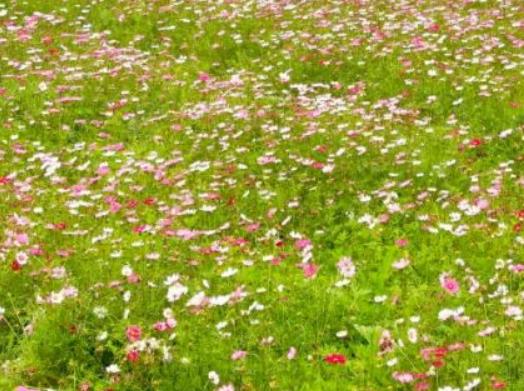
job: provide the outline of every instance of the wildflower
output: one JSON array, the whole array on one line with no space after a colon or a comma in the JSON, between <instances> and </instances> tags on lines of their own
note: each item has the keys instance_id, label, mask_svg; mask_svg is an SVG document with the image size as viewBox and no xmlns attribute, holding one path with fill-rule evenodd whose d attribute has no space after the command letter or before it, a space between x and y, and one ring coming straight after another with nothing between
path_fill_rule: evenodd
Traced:
<instances>
[{"instance_id":1,"label":"wildflower","mask_svg":"<svg viewBox=\"0 0 524 391\"><path fill-rule=\"evenodd\" d=\"M112 364L106 367L106 372L110 374L118 374L120 371L120 369L118 365L116 364Z\"/></svg>"},{"instance_id":2,"label":"wildflower","mask_svg":"<svg viewBox=\"0 0 524 391\"><path fill-rule=\"evenodd\" d=\"M304 275L306 278L311 279L315 277L318 271L319 267L313 263L308 263L304 265L303 264L303 269Z\"/></svg>"},{"instance_id":3,"label":"wildflower","mask_svg":"<svg viewBox=\"0 0 524 391\"><path fill-rule=\"evenodd\" d=\"M494 377L491 380L491 388L495 390L499 390L507 388L506 387L506 382L505 382Z\"/></svg>"},{"instance_id":4,"label":"wildflower","mask_svg":"<svg viewBox=\"0 0 524 391\"><path fill-rule=\"evenodd\" d=\"M140 354L138 350L134 349L130 351L129 351L126 356L128 361L130 362L134 362L138 361L139 357Z\"/></svg>"},{"instance_id":5,"label":"wildflower","mask_svg":"<svg viewBox=\"0 0 524 391\"><path fill-rule=\"evenodd\" d=\"M338 365L343 365L345 364L347 360L345 356L343 354L333 353L331 354L329 354L324 357L324 361L327 363L335 365L340 364Z\"/></svg>"},{"instance_id":6,"label":"wildflower","mask_svg":"<svg viewBox=\"0 0 524 391\"><path fill-rule=\"evenodd\" d=\"M460 288L459 285L458 281L448 275L444 273L440 276L440 280L441 286L446 292L453 295L458 293Z\"/></svg>"},{"instance_id":7,"label":"wildflower","mask_svg":"<svg viewBox=\"0 0 524 391\"><path fill-rule=\"evenodd\" d=\"M231 359L234 361L240 360L246 357L247 356L247 352L242 350L238 350L234 352L233 352L231 356Z\"/></svg>"},{"instance_id":8,"label":"wildflower","mask_svg":"<svg viewBox=\"0 0 524 391\"><path fill-rule=\"evenodd\" d=\"M307 249L312 247L312 244L310 240L308 239L300 239L295 242L295 248L300 251Z\"/></svg>"},{"instance_id":9,"label":"wildflower","mask_svg":"<svg viewBox=\"0 0 524 391\"><path fill-rule=\"evenodd\" d=\"M356 268L351 258L349 257L342 257L338 263L337 264L338 269L340 273L341 274L346 278L352 278L356 273Z\"/></svg>"},{"instance_id":10,"label":"wildflower","mask_svg":"<svg viewBox=\"0 0 524 391\"><path fill-rule=\"evenodd\" d=\"M397 246L402 248L403 247L407 246L409 242L408 239L404 238L400 238L395 241L395 243Z\"/></svg>"},{"instance_id":11,"label":"wildflower","mask_svg":"<svg viewBox=\"0 0 524 391\"><path fill-rule=\"evenodd\" d=\"M127 327L126 331L126 335L129 341L131 342L135 342L141 339L142 333L142 331L140 327L136 325L131 325Z\"/></svg>"},{"instance_id":12,"label":"wildflower","mask_svg":"<svg viewBox=\"0 0 524 391\"><path fill-rule=\"evenodd\" d=\"M208 378L211 382L212 384L217 385L219 384L220 380L218 373L214 371L210 371L208 374Z\"/></svg>"},{"instance_id":13,"label":"wildflower","mask_svg":"<svg viewBox=\"0 0 524 391\"><path fill-rule=\"evenodd\" d=\"M393 374L393 378L400 383L404 384L411 383L415 380L415 376L411 373L407 372L394 372Z\"/></svg>"},{"instance_id":14,"label":"wildflower","mask_svg":"<svg viewBox=\"0 0 524 391\"><path fill-rule=\"evenodd\" d=\"M402 258L395 262L394 262L392 266L397 270L401 270L409 266L410 262L409 259L405 258Z\"/></svg>"}]
</instances>

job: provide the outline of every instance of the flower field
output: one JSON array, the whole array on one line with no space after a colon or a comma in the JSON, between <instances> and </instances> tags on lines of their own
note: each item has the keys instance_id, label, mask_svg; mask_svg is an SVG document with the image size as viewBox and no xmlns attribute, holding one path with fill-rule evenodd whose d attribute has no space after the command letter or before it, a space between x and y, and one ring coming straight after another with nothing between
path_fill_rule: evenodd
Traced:
<instances>
[{"instance_id":1,"label":"flower field","mask_svg":"<svg viewBox=\"0 0 524 391\"><path fill-rule=\"evenodd\" d=\"M227 391L524 390L524 2L515 0L0 0L0 390L160 391Z\"/></svg>"}]
</instances>

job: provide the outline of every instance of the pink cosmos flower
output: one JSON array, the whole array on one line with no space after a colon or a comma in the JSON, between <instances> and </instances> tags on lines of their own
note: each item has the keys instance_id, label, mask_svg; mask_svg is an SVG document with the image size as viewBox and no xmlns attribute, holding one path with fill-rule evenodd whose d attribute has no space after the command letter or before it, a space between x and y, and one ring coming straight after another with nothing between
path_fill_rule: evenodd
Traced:
<instances>
[{"instance_id":1,"label":"pink cosmos flower","mask_svg":"<svg viewBox=\"0 0 524 391\"><path fill-rule=\"evenodd\" d=\"M489 201L483 198L479 198L481 199L476 200L476 206L482 210L483 210L489 207Z\"/></svg>"},{"instance_id":2,"label":"pink cosmos flower","mask_svg":"<svg viewBox=\"0 0 524 391\"><path fill-rule=\"evenodd\" d=\"M108 166L103 164L101 164L98 168L96 172L98 175L103 176L107 175L109 172L110 171Z\"/></svg>"},{"instance_id":3,"label":"pink cosmos flower","mask_svg":"<svg viewBox=\"0 0 524 391\"><path fill-rule=\"evenodd\" d=\"M176 235L184 240L190 240L199 236L201 234L197 231L196 231L188 229L179 229L176 231Z\"/></svg>"},{"instance_id":4,"label":"pink cosmos flower","mask_svg":"<svg viewBox=\"0 0 524 391\"><path fill-rule=\"evenodd\" d=\"M15 239L18 245L26 245L29 243L29 239L27 234L25 233L18 233L20 234L16 234Z\"/></svg>"},{"instance_id":5,"label":"pink cosmos flower","mask_svg":"<svg viewBox=\"0 0 524 391\"><path fill-rule=\"evenodd\" d=\"M401 258L392 265L396 270L401 270L409 266L410 262L409 259L405 258Z\"/></svg>"},{"instance_id":6,"label":"pink cosmos flower","mask_svg":"<svg viewBox=\"0 0 524 391\"><path fill-rule=\"evenodd\" d=\"M270 155L266 155L262 156L257 159L257 163L260 165L265 165L276 162L276 158L274 156Z\"/></svg>"},{"instance_id":7,"label":"pink cosmos flower","mask_svg":"<svg viewBox=\"0 0 524 391\"><path fill-rule=\"evenodd\" d=\"M287 356L288 360L291 360L295 358L297 351L295 347L290 347L290 349L288 351Z\"/></svg>"},{"instance_id":8,"label":"pink cosmos flower","mask_svg":"<svg viewBox=\"0 0 524 391\"><path fill-rule=\"evenodd\" d=\"M129 362L134 362L138 361L140 353L135 348L127 353L126 357Z\"/></svg>"},{"instance_id":9,"label":"pink cosmos flower","mask_svg":"<svg viewBox=\"0 0 524 391\"><path fill-rule=\"evenodd\" d=\"M160 322L156 322L153 327L154 327L155 330L161 332L165 331L168 328L166 323L162 321L158 321Z\"/></svg>"},{"instance_id":10,"label":"pink cosmos flower","mask_svg":"<svg viewBox=\"0 0 524 391\"><path fill-rule=\"evenodd\" d=\"M309 247L312 247L312 244L310 240L308 239L300 239L295 242L295 248L300 251L301 251Z\"/></svg>"},{"instance_id":11,"label":"pink cosmos flower","mask_svg":"<svg viewBox=\"0 0 524 391\"><path fill-rule=\"evenodd\" d=\"M135 325L131 325L127 327L126 331L126 335L129 341L134 342L135 342L141 339L142 333L140 326Z\"/></svg>"},{"instance_id":12,"label":"pink cosmos flower","mask_svg":"<svg viewBox=\"0 0 524 391\"><path fill-rule=\"evenodd\" d=\"M246 357L247 355L247 351L240 350L236 350L238 351L233 352L231 356L231 359L235 361L240 360Z\"/></svg>"},{"instance_id":13,"label":"pink cosmos flower","mask_svg":"<svg viewBox=\"0 0 524 391\"><path fill-rule=\"evenodd\" d=\"M351 258L349 257L342 257L338 263L337 264L339 271L344 277L349 278L353 277L356 273L356 268Z\"/></svg>"},{"instance_id":14,"label":"pink cosmos flower","mask_svg":"<svg viewBox=\"0 0 524 391\"><path fill-rule=\"evenodd\" d=\"M254 232L258 230L260 226L260 223L253 223L246 226L246 231L252 233L250 232Z\"/></svg>"},{"instance_id":15,"label":"pink cosmos flower","mask_svg":"<svg viewBox=\"0 0 524 391\"><path fill-rule=\"evenodd\" d=\"M198 76L198 80L207 83L210 79L210 75L204 72L201 72Z\"/></svg>"},{"instance_id":16,"label":"pink cosmos flower","mask_svg":"<svg viewBox=\"0 0 524 391\"><path fill-rule=\"evenodd\" d=\"M136 284L140 282L140 277L139 275L135 273L131 273L127 278L128 283L132 284Z\"/></svg>"},{"instance_id":17,"label":"pink cosmos flower","mask_svg":"<svg viewBox=\"0 0 524 391\"><path fill-rule=\"evenodd\" d=\"M395 243L397 246L402 248L403 247L407 246L409 242L408 239L404 238L400 238L395 241Z\"/></svg>"},{"instance_id":18,"label":"pink cosmos flower","mask_svg":"<svg viewBox=\"0 0 524 391\"><path fill-rule=\"evenodd\" d=\"M390 219L390 215L386 213L385 213L378 216L378 221L382 224L387 224Z\"/></svg>"},{"instance_id":19,"label":"pink cosmos flower","mask_svg":"<svg viewBox=\"0 0 524 391\"><path fill-rule=\"evenodd\" d=\"M393 374L393 378L400 383L404 384L411 383L415 380L415 379L414 375L408 372L394 372Z\"/></svg>"},{"instance_id":20,"label":"pink cosmos flower","mask_svg":"<svg viewBox=\"0 0 524 391\"><path fill-rule=\"evenodd\" d=\"M424 40L421 36L416 36L411 40L411 44L417 49L424 49L426 46L426 44Z\"/></svg>"},{"instance_id":21,"label":"pink cosmos flower","mask_svg":"<svg viewBox=\"0 0 524 391\"><path fill-rule=\"evenodd\" d=\"M29 250L30 254L36 256L40 256L44 254L44 253L42 249L38 247L34 247Z\"/></svg>"},{"instance_id":22,"label":"pink cosmos flower","mask_svg":"<svg viewBox=\"0 0 524 391\"><path fill-rule=\"evenodd\" d=\"M453 295L458 293L460 289L459 284L457 280L451 277L446 274L442 274L440 278L440 283L442 288L448 293Z\"/></svg>"},{"instance_id":23,"label":"pink cosmos flower","mask_svg":"<svg viewBox=\"0 0 524 391\"><path fill-rule=\"evenodd\" d=\"M306 277L307 278L311 278L311 279L315 277L317 273L319 268L318 265L317 265L313 263L308 263L302 266L305 278Z\"/></svg>"},{"instance_id":24,"label":"pink cosmos flower","mask_svg":"<svg viewBox=\"0 0 524 391\"><path fill-rule=\"evenodd\" d=\"M415 385L415 391L425 391L430 389L430 387L429 383L425 382L420 382Z\"/></svg>"}]
</instances>

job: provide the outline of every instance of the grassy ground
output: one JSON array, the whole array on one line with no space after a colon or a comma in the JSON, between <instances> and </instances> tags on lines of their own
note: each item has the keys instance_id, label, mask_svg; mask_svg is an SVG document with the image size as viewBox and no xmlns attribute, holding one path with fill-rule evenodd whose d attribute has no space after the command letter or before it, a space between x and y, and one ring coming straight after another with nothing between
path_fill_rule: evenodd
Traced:
<instances>
[{"instance_id":1,"label":"grassy ground","mask_svg":"<svg viewBox=\"0 0 524 391\"><path fill-rule=\"evenodd\" d=\"M417 390L523 390L524 334L523 328L524 219L524 6L521 1L367 0L5 0L0 9L0 389L109 390Z\"/></svg>"}]
</instances>

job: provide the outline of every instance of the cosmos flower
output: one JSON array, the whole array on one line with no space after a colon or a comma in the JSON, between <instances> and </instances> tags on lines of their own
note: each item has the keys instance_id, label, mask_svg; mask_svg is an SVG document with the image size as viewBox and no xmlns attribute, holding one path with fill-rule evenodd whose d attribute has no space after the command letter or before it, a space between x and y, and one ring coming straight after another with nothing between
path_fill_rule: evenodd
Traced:
<instances>
[{"instance_id":1,"label":"cosmos flower","mask_svg":"<svg viewBox=\"0 0 524 391\"><path fill-rule=\"evenodd\" d=\"M342 257L338 263L337 262L337 267L341 275L345 277L346 278L352 278L356 273L356 268L351 258L349 257Z\"/></svg>"},{"instance_id":2,"label":"cosmos flower","mask_svg":"<svg viewBox=\"0 0 524 391\"><path fill-rule=\"evenodd\" d=\"M129 341L131 342L135 342L141 339L142 334L142 330L139 326L135 325L131 325L127 327L126 331L126 335Z\"/></svg>"},{"instance_id":3,"label":"cosmos flower","mask_svg":"<svg viewBox=\"0 0 524 391\"><path fill-rule=\"evenodd\" d=\"M446 292L452 295L454 295L458 293L460 289L460 287L458 281L450 276L448 274L444 273L439 278L441 286Z\"/></svg>"},{"instance_id":4,"label":"cosmos flower","mask_svg":"<svg viewBox=\"0 0 524 391\"><path fill-rule=\"evenodd\" d=\"M237 350L232 353L231 358L233 361L237 361L242 359L246 357L247 356L247 352L242 350Z\"/></svg>"},{"instance_id":5,"label":"cosmos flower","mask_svg":"<svg viewBox=\"0 0 524 391\"><path fill-rule=\"evenodd\" d=\"M330 354L329 354L324 357L324 361L329 364L338 365L344 365L347 361L346 356L342 354L336 353L332 353Z\"/></svg>"}]
</instances>

